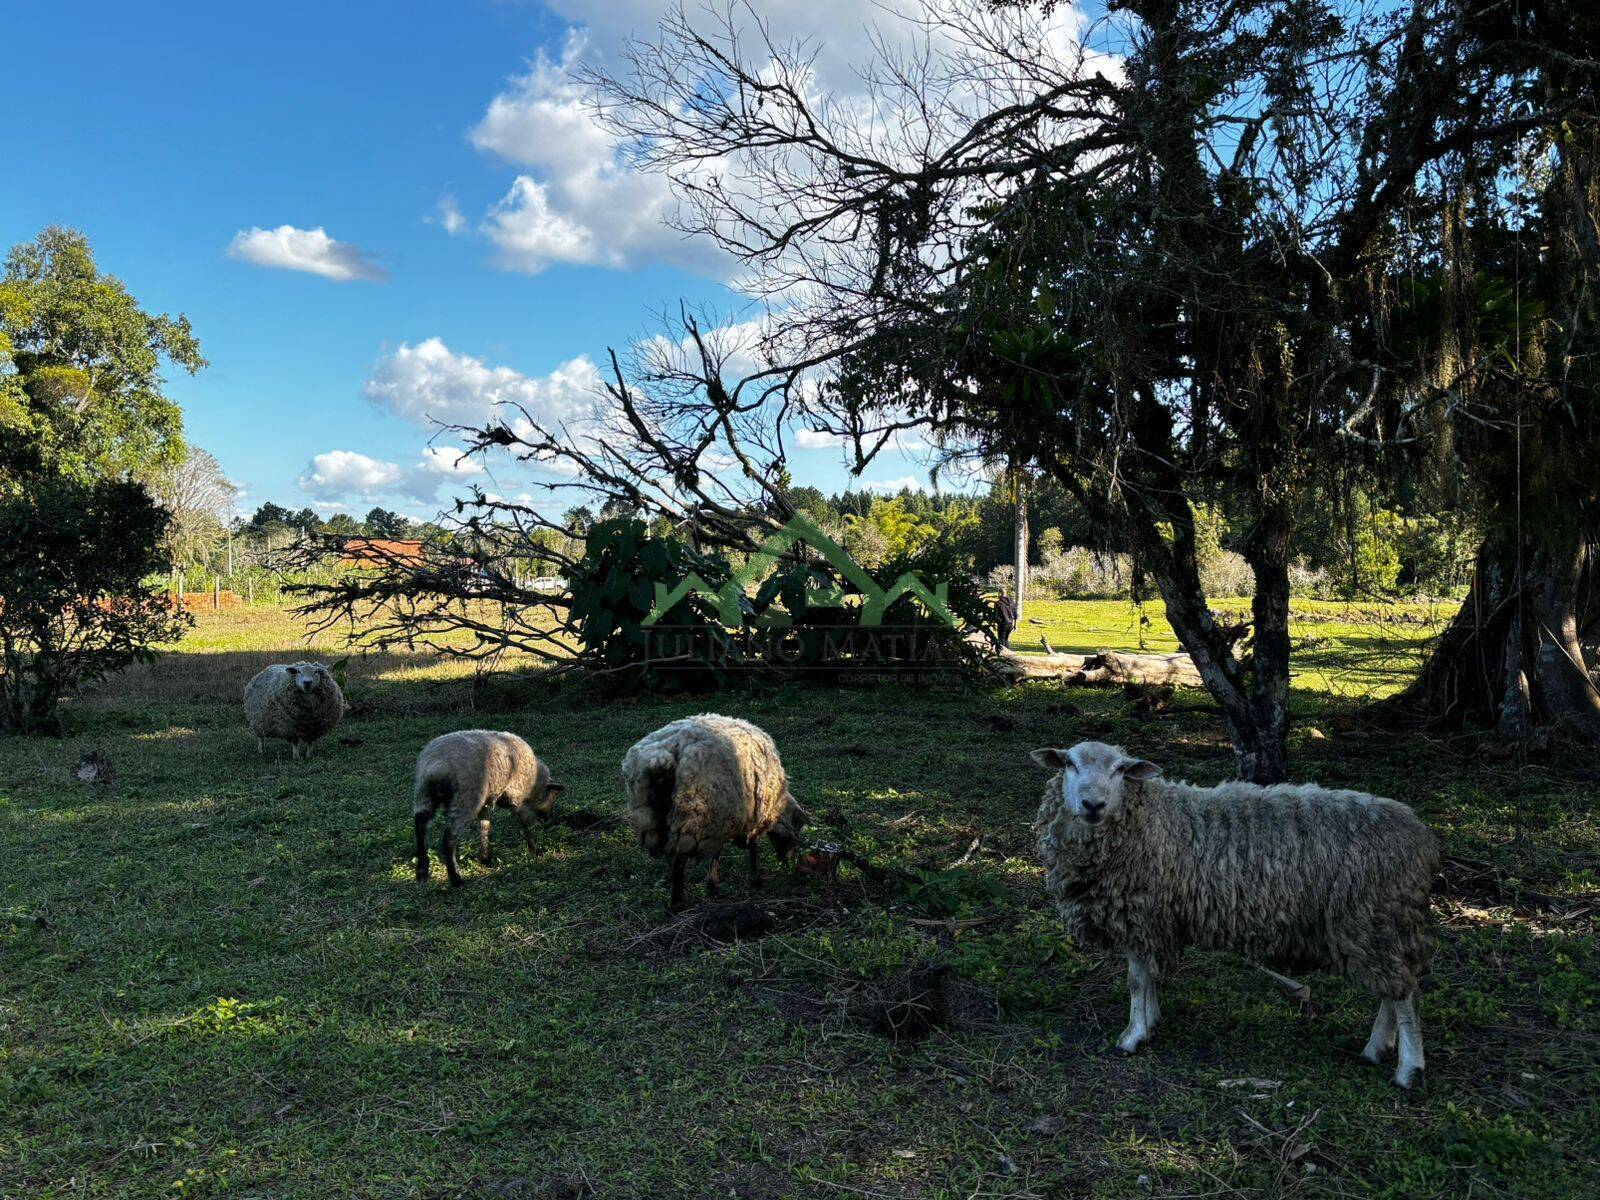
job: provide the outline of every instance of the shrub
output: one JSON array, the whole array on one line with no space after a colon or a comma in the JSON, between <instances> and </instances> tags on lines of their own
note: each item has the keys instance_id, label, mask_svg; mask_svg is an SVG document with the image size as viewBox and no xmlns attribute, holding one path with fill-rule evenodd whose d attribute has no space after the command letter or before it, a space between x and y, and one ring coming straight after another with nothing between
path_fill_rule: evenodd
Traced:
<instances>
[{"instance_id":1,"label":"shrub","mask_svg":"<svg viewBox=\"0 0 1600 1200\"><path fill-rule=\"evenodd\" d=\"M70 690L153 656L153 645L179 637L189 618L172 611L164 594L144 581L165 566L160 544L169 518L139 483L102 479L91 481L43 474L0 502L0 729L29 732L58 732L58 703Z\"/></svg>"},{"instance_id":2,"label":"shrub","mask_svg":"<svg viewBox=\"0 0 1600 1200\"><path fill-rule=\"evenodd\" d=\"M1437 596L1450 594L1465 586L1470 581L1478 540L1477 533L1460 513L1438 516L1430 514L1407 520L1401 532L1399 550L1403 566L1400 578L1414 593Z\"/></svg>"},{"instance_id":3,"label":"shrub","mask_svg":"<svg viewBox=\"0 0 1600 1200\"><path fill-rule=\"evenodd\" d=\"M649 639L644 623L655 607L657 583L671 589L692 573L714 589L722 586L732 573L726 560L699 553L675 537L652 535L644 523L632 517L619 517L594 523L586 535L585 552L571 578L572 600L568 617L582 644L584 656L592 668L614 671L634 666L646 667ZM720 638L722 633L714 600L700 593L690 591L659 619L663 626L701 629L707 637ZM660 669L643 674L664 674Z\"/></svg>"},{"instance_id":4,"label":"shrub","mask_svg":"<svg viewBox=\"0 0 1600 1200\"><path fill-rule=\"evenodd\" d=\"M1255 583L1253 570L1243 556L1228 550L1219 550L1200 564L1200 572L1203 589L1209 598L1230 597L1245 597L1253 595Z\"/></svg>"}]
</instances>

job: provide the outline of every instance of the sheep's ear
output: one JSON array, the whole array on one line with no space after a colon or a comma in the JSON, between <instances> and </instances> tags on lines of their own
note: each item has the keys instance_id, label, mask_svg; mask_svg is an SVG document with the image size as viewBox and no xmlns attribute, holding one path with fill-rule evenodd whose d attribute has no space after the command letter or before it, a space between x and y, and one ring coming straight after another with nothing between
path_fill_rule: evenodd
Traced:
<instances>
[{"instance_id":1,"label":"sheep's ear","mask_svg":"<svg viewBox=\"0 0 1600 1200\"><path fill-rule=\"evenodd\" d=\"M1040 748L1032 751L1030 756L1035 763L1049 770L1058 770L1072 765L1067 750L1059 748Z\"/></svg>"},{"instance_id":2,"label":"sheep's ear","mask_svg":"<svg viewBox=\"0 0 1600 1200\"><path fill-rule=\"evenodd\" d=\"M1122 771L1125 777L1141 781L1155 779L1162 775L1162 769L1155 764L1146 760L1136 759L1125 761L1122 765Z\"/></svg>"},{"instance_id":3,"label":"sheep's ear","mask_svg":"<svg viewBox=\"0 0 1600 1200\"><path fill-rule=\"evenodd\" d=\"M565 790L564 785L557 783L548 783L544 792L548 796L553 796L560 793Z\"/></svg>"}]
</instances>

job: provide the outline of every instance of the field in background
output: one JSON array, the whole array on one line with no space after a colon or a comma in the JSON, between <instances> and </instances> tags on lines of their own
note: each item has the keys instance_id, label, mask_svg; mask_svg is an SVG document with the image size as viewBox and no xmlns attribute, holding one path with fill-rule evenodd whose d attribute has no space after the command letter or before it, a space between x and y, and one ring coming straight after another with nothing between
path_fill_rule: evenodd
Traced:
<instances>
[{"instance_id":1,"label":"field in background","mask_svg":"<svg viewBox=\"0 0 1600 1200\"><path fill-rule=\"evenodd\" d=\"M88 695L82 703L91 708L186 698L234 702L248 677L270 663L309 657L331 662L349 655L346 678L357 688L369 684L393 698L396 688L420 683L433 687L472 679L485 668L435 650L373 652L347 648L341 629L309 638L287 607L241 606L218 611L196 610L194 628L153 665L133 667ZM1302 701L1374 699L1400 689L1421 664L1433 638L1455 612L1456 603L1354 603L1295 599L1291 627L1295 645L1293 684ZM1045 639L1055 651L1091 653L1102 648L1170 652L1180 649L1158 600L1139 607L1123 600L1030 601L1010 645L1023 653L1042 652ZM507 652L493 667L513 671L539 665L528 656ZM1246 612L1245 600L1221 600L1215 605L1220 612Z\"/></svg>"},{"instance_id":2,"label":"field in background","mask_svg":"<svg viewBox=\"0 0 1600 1200\"><path fill-rule=\"evenodd\" d=\"M1401 689L1420 667L1433 640L1459 608L1459 601L1370 603L1297 599L1292 600L1290 629L1295 650L1292 666L1292 688L1308 697L1325 696L1354 701L1379 698ZM1158 600L1138 606L1126 601L1045 601L1029 601L1010 644L1020 652L1043 651L1042 638L1057 652L1092 653L1100 649L1142 649L1168 654L1181 648L1164 615L1164 605ZM1213 603L1219 613L1248 615L1248 600L1226 599Z\"/></svg>"},{"instance_id":3,"label":"field in background","mask_svg":"<svg viewBox=\"0 0 1600 1200\"><path fill-rule=\"evenodd\" d=\"M1232 956L1195 954L1162 992L1164 1022L1149 1050L1122 1059L1109 1048L1127 1013L1120 968L1067 944L1043 896L1028 829L1044 777L1027 759L1031 747L1104 737L1203 782L1231 772L1224 730L1198 692L1164 714L1137 716L1118 693L1039 684L975 693L937 687L756 688L715 698L659 697L608 705L527 679L471 688L472 667L434 654L354 655L348 670L353 714L306 764L256 752L237 707L244 680L267 661L343 655L337 638L307 646L276 609L208 614L175 651L71 705L69 738L0 740L0 1195L140 1197L691 1197L1574 1196L1600 1192L1599 814L1591 762L1488 763L1456 743L1371 732L1350 716L1349 692L1397 687L1431 620L1301 605L1295 632L1332 657L1297 680L1297 706L1329 736L1295 733L1294 773L1406 799L1444 836L1440 954L1422 1000L1430 1070L1421 1091L1403 1095L1355 1058L1373 1015L1367 998L1320 974L1303 1006ZM778 738L797 794L819 818L808 834L909 874L875 881L847 866L836 880L781 870L755 895L736 856L723 865L727 904L668 916L664 867L637 852L619 821L618 758L639 735L669 719L712 706L755 719ZM464 862L465 889L412 883L408 783L417 749L436 733L480 724L519 731L546 754L566 788L562 809L598 817L545 827L530 857L509 822L496 817L496 867ZM1018 644L1046 635L1060 651L1139 644L1128 604L1032 604ZM884 1033L933 966L944 1011L925 1038L896 1042ZM80 784L72 768L96 750L111 764L112 783Z\"/></svg>"}]
</instances>

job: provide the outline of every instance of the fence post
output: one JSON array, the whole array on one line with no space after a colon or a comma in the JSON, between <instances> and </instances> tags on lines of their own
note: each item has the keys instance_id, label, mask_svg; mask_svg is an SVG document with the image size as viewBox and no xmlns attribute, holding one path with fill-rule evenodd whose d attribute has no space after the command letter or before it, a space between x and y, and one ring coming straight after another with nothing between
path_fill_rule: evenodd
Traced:
<instances>
[{"instance_id":1,"label":"fence post","mask_svg":"<svg viewBox=\"0 0 1600 1200\"><path fill-rule=\"evenodd\" d=\"M214 611L220 611L220 577L214 573L213 602L213 607Z\"/></svg>"},{"instance_id":2,"label":"fence post","mask_svg":"<svg viewBox=\"0 0 1600 1200\"><path fill-rule=\"evenodd\" d=\"M253 577L247 577L247 594L248 598L247 603L253 607Z\"/></svg>"}]
</instances>

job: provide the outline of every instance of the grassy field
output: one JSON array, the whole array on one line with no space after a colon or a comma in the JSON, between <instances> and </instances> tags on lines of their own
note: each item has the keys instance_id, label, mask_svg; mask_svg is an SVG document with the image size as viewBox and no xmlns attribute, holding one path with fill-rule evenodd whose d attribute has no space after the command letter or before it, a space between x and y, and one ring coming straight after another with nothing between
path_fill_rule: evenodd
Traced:
<instances>
[{"instance_id":1,"label":"grassy field","mask_svg":"<svg viewBox=\"0 0 1600 1200\"><path fill-rule=\"evenodd\" d=\"M420 655L356 657L348 668L353 714L307 764L257 753L238 712L238 689L261 664L306 655L284 615L243 611L207 617L176 651L73 704L68 738L0 742L0 1196L565 1197L1585 1196L1600 1193L1600 822L1592 761L1484 762L1470 744L1369 731L1353 715L1353 698L1394 688L1441 613L1301 605L1295 775L1394 795L1414 805L1444 837L1440 953L1422 999L1429 1075L1413 1094L1356 1060L1373 1014L1367 998L1320 974L1302 1005L1237 958L1195 953L1162 993L1164 1022L1151 1047L1128 1059L1110 1050L1127 1010L1119 964L1082 955L1061 936L1032 861L1029 826L1043 780L1027 750L1092 737L1118 741L1197 781L1225 778L1232 766L1222 726L1198 692L1157 716L1136 717L1119 694L1042 684L979 694L904 686L748 690L715 701L775 734L799 796L821 819L811 834L915 877L876 883L846 866L837 881L778 869L752 908L742 864L729 855L722 903L668 915L665 868L634 849L619 822L618 758L640 734L707 703L679 696L608 705L528 680L472 687L463 665ZM497 867L465 862L466 888L412 882L408 778L417 749L436 733L479 724L520 731L553 762L566 811L596 815L545 827L530 857L508 819L496 818ZM1107 603L1041 605L1015 640L1077 650L1138 644L1135 609ZM944 1011L924 1038L885 1035L905 993L932 980ZM107 756L112 782L80 784L72 770L92 750ZM1157 616L1145 642L1171 644Z\"/></svg>"},{"instance_id":2,"label":"grassy field","mask_svg":"<svg viewBox=\"0 0 1600 1200\"><path fill-rule=\"evenodd\" d=\"M1303 696L1358 701L1384 696L1401 687L1425 658L1429 642L1455 612L1459 602L1370 603L1294 599L1291 612L1291 635L1294 640L1293 685ZM1180 648L1157 600L1139 607L1126 601L1030 601L1011 643L1019 651L1042 651L1044 640L1057 652L1092 653L1102 648L1125 649L1138 648L1166 654ZM1247 614L1247 600L1221 600L1214 606L1222 612Z\"/></svg>"}]
</instances>

